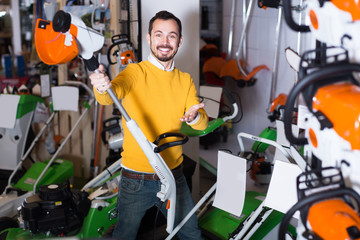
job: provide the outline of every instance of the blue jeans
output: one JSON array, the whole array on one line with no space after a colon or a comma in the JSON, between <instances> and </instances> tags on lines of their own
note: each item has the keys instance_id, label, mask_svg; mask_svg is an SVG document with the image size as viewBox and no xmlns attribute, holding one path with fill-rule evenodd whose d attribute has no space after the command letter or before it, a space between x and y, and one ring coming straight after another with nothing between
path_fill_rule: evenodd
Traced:
<instances>
[{"instance_id":1,"label":"blue jeans","mask_svg":"<svg viewBox=\"0 0 360 240\"><path fill-rule=\"evenodd\" d=\"M143 180L132 179L122 176L119 185L119 190L117 202L118 220L115 228L113 232L113 237L123 240L135 240L143 217L148 209L155 205L159 208L161 201L156 197L156 193L160 191L161 182L157 180ZM179 174L179 176L175 176L176 186L176 208L174 229L194 206L190 191L183 174ZM201 240L201 232L198 226L196 215L193 215L179 231L176 235L182 240ZM160 211L166 216L167 212L166 207L166 203L163 203Z\"/></svg>"}]
</instances>

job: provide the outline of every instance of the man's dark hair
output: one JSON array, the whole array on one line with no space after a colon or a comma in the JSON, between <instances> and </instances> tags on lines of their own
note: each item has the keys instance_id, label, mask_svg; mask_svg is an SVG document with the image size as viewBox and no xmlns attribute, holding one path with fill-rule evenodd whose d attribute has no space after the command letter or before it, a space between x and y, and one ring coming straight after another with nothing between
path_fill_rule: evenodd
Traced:
<instances>
[{"instance_id":1,"label":"man's dark hair","mask_svg":"<svg viewBox=\"0 0 360 240\"><path fill-rule=\"evenodd\" d=\"M169 20L172 19L176 21L178 26L179 32L179 37L183 36L182 35L182 26L181 22L176 16L171 13L167 11L163 10L164 11L160 11L150 20L149 25L148 31L151 36L151 33L154 21L157 19L165 20Z\"/></svg>"}]
</instances>

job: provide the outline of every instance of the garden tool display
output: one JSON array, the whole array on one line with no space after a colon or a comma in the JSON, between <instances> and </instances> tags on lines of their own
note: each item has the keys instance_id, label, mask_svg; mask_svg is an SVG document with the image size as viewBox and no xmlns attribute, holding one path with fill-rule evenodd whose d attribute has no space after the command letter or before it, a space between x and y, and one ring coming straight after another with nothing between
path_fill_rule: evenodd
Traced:
<instances>
[{"instance_id":1,"label":"garden tool display","mask_svg":"<svg viewBox=\"0 0 360 240\"><path fill-rule=\"evenodd\" d=\"M360 70L360 64L349 63L356 59L356 52L354 46L346 45L350 49L327 47L318 44L319 48L304 53L295 69L299 69L299 81L290 92L286 103L284 119L286 137L292 145L304 145L304 159L307 171L298 177L298 202L288 212L284 218L279 235L284 240L284 228L294 212L300 210L301 216L297 230L299 239L359 239L360 219L358 210L360 185L359 170L359 155L360 157L358 120L359 111L360 89L359 84L354 77ZM357 24L356 19L343 23L343 15L346 10L341 4L351 4L350 1L344 1L339 5L339 1L329 1L323 2L311 1L308 6L308 16L311 20L312 26L298 25L292 20L290 10L291 2L286 3L286 20L294 30L305 32L311 30L321 43L346 47L343 30L347 31L353 26ZM295 137L292 132L291 127L294 105L301 93L308 112L304 122L305 137ZM325 29L328 23L322 21L329 13L332 15L331 19L345 25ZM329 168L339 172L337 174L327 174ZM332 8L333 12L323 12L324 9ZM359 33L353 34L349 31L347 36L355 36ZM334 37L339 37L338 42L334 41ZM349 197L354 201L349 203ZM333 17L339 15L339 19ZM352 10L357 12L357 8Z\"/></svg>"},{"instance_id":2,"label":"garden tool display","mask_svg":"<svg viewBox=\"0 0 360 240\"><path fill-rule=\"evenodd\" d=\"M348 186L359 192L360 190L359 163L358 159L360 155L358 119L360 108L359 104L360 96L360 88L353 78L352 73L360 71L360 65L356 64L335 63L326 66L309 74L298 83L290 92L286 103L284 120L285 124L285 132L288 139L291 143L298 145L305 145L305 151L309 160L308 164L314 167L320 168L327 167L335 167L340 168L345 179L347 180ZM302 91L306 100L307 107L311 114L307 118L305 125L305 138L298 138L293 136L289 122L291 122L291 112L296 99Z\"/></svg>"},{"instance_id":3,"label":"garden tool display","mask_svg":"<svg viewBox=\"0 0 360 240\"><path fill-rule=\"evenodd\" d=\"M357 122L359 121L357 117L360 110L358 102L360 98L360 89L357 83L354 83L352 73L360 71L360 66L356 64L342 63L337 62L320 68L304 77L290 92L285 109L285 132L289 141L294 144L301 145L305 144L305 158L310 169L316 172L310 176L320 177L324 176L324 169L331 167L336 168L344 178L345 183L336 190L326 191L312 195L299 197L299 201L287 214L292 215L293 211L306 209L310 214L299 223L298 234L312 240L315 236L324 239L359 239L359 213L342 197L350 191L353 197L358 199L359 187L359 146ZM292 135L290 124L292 112L295 100L301 92L306 99L307 107L310 113L305 122L305 138L297 138ZM329 219L333 219L334 225L329 225ZM307 184L309 193L313 185ZM338 221L347 223L345 225L337 224ZM320 183L319 179L314 179L313 182ZM337 212L345 213L337 217ZM321 211L321 215L315 213ZM327 215L323 218L318 217ZM352 216L349 220L348 216Z\"/></svg>"},{"instance_id":4,"label":"garden tool display","mask_svg":"<svg viewBox=\"0 0 360 240\"><path fill-rule=\"evenodd\" d=\"M42 162L35 162L18 181L15 182L15 175L21 168L24 162L47 127L54 118L56 112L53 112L35 138L32 144L19 162L9 178L8 184L0 197L0 212L1 216L14 217L17 213L17 208L21 206L22 202L28 197L35 195L41 185L48 184L52 184L63 183L73 176L74 172L73 164L71 161L64 159L58 157L60 152L69 140L79 125L82 120L86 115L94 100L93 92L84 83L69 81L64 84L67 85L79 87L83 87L89 96L89 101L85 103L86 108L78 119L69 133L61 144L56 150L49 160Z\"/></svg>"}]
</instances>

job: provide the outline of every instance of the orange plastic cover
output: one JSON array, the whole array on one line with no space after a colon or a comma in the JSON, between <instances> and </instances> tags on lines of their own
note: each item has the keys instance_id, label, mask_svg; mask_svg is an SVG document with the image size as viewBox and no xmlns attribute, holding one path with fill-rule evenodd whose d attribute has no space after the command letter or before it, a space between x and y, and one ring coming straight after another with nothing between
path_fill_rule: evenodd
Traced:
<instances>
[{"instance_id":1,"label":"orange plastic cover","mask_svg":"<svg viewBox=\"0 0 360 240\"><path fill-rule=\"evenodd\" d=\"M353 150L360 150L360 87L357 86L350 83L342 83L338 84L334 84L322 87L317 92L313 100L313 107L315 110L319 110L332 122L334 130L338 133L337 134L350 143Z\"/></svg>"},{"instance_id":2,"label":"orange plastic cover","mask_svg":"<svg viewBox=\"0 0 360 240\"><path fill-rule=\"evenodd\" d=\"M52 22L41 19L37 19L35 30L35 42L36 50L40 59L45 63L49 65L62 64L68 62L73 59L78 55L78 48L75 39L72 40L70 46L65 46L65 35L61 33L53 31ZM71 29L75 26L71 25Z\"/></svg>"}]
</instances>

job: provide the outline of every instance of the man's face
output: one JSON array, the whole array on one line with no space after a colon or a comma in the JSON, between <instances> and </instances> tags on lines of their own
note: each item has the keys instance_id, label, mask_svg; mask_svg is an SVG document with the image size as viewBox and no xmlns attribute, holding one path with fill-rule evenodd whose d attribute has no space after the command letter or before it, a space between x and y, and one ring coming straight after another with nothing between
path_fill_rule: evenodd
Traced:
<instances>
[{"instance_id":1,"label":"man's face","mask_svg":"<svg viewBox=\"0 0 360 240\"><path fill-rule=\"evenodd\" d=\"M158 19L153 22L153 26L151 32L151 36L148 32L147 36L147 40L150 46L151 51L154 56L161 62L168 62L172 60L177 52L178 49L181 45L182 41L182 37L179 36L179 31L178 26L175 20L169 19L171 20L164 20Z\"/></svg>"}]
</instances>

